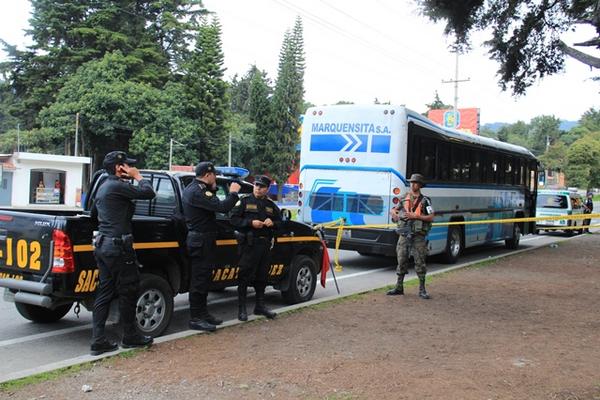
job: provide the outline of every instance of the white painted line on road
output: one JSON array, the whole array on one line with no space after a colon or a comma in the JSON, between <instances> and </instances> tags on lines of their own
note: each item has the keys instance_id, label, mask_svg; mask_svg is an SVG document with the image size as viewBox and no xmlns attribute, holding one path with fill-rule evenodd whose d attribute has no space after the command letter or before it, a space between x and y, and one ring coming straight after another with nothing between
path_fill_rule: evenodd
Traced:
<instances>
[{"instance_id":1,"label":"white painted line on road","mask_svg":"<svg viewBox=\"0 0 600 400\"><path fill-rule=\"evenodd\" d=\"M92 328L92 324L87 324L80 326L74 327L61 329L44 333L30 335L17 338L0 341L0 347L4 347L25 342L37 340L44 339L55 336L77 332L83 330Z\"/></svg>"}]
</instances>

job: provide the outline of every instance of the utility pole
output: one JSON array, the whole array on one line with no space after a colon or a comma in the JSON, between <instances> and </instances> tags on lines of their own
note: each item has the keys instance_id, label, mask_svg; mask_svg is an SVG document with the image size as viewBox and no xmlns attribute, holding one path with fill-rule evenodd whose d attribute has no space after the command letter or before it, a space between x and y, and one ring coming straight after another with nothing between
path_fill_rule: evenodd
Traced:
<instances>
[{"instance_id":1,"label":"utility pole","mask_svg":"<svg viewBox=\"0 0 600 400\"><path fill-rule=\"evenodd\" d=\"M172 164L172 159L173 147L175 143L175 145L184 146L183 144L177 141L172 138L170 138L169 160L168 166L169 170L171 170Z\"/></svg>"},{"instance_id":2,"label":"utility pole","mask_svg":"<svg viewBox=\"0 0 600 400\"><path fill-rule=\"evenodd\" d=\"M455 50L456 57L455 66L455 76L454 80L442 80L442 83L454 83L454 101L453 105L454 123L454 128L458 127L457 126L458 116L458 83L470 81L470 78L459 80L458 75L459 77L458 66L459 54L458 50Z\"/></svg>"},{"instance_id":3,"label":"utility pole","mask_svg":"<svg viewBox=\"0 0 600 400\"><path fill-rule=\"evenodd\" d=\"M174 139L170 138L170 145L169 156L169 160L168 167L169 171L171 170L172 162L172 158L173 144L173 140Z\"/></svg>"},{"instance_id":4,"label":"utility pole","mask_svg":"<svg viewBox=\"0 0 600 400\"><path fill-rule=\"evenodd\" d=\"M78 151L78 139L79 121L79 112L77 112L76 114L76 118L75 137L74 156L77 157Z\"/></svg>"},{"instance_id":5,"label":"utility pole","mask_svg":"<svg viewBox=\"0 0 600 400\"><path fill-rule=\"evenodd\" d=\"M229 133L228 144L228 166L231 167L232 161L232 134L230 129Z\"/></svg>"}]
</instances>

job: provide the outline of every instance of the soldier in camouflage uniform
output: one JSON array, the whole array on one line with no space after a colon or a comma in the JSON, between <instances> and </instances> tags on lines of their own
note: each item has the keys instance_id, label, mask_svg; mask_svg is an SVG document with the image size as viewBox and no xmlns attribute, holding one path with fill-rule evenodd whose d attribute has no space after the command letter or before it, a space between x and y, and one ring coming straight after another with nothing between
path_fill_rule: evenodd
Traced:
<instances>
[{"instance_id":1,"label":"soldier in camouflage uniform","mask_svg":"<svg viewBox=\"0 0 600 400\"><path fill-rule=\"evenodd\" d=\"M420 174L412 174L410 181L410 190L400 204L391 210L392 220L398 224L399 237L396 248L398 263L397 272L398 276L396 286L386 293L389 295L404 295L403 285L404 277L408 272L409 258L412 252L415 263L415 270L419 280L419 297L423 299L429 299L430 297L425 288L427 245L426 238L434 218L434 211L430 199L421 194L421 188L425 186L424 177Z\"/></svg>"}]
</instances>

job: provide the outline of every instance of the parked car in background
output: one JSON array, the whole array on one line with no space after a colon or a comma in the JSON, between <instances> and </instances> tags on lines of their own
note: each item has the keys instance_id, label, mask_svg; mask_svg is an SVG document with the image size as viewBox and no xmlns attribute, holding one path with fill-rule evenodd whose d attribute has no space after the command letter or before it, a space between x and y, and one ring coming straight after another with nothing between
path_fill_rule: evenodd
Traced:
<instances>
[{"instance_id":1,"label":"parked car in background","mask_svg":"<svg viewBox=\"0 0 600 400\"><path fill-rule=\"evenodd\" d=\"M584 210L583 203L584 205L583 197L578 193L567 190L539 190L537 195L536 212L536 217L564 216L582 214ZM536 224L536 234L543 230L554 231L559 230L555 228L566 227L564 228L579 226L583 226L583 220L568 220L539 220ZM568 234L583 233L583 228L579 229L565 229L564 232Z\"/></svg>"}]
</instances>

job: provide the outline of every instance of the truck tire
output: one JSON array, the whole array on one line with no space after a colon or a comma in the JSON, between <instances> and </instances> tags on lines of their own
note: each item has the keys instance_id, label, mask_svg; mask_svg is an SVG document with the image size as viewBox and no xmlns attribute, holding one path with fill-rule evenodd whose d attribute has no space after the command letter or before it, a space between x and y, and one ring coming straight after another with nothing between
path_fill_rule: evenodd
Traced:
<instances>
[{"instance_id":1,"label":"truck tire","mask_svg":"<svg viewBox=\"0 0 600 400\"><path fill-rule=\"evenodd\" d=\"M292 260L290 272L290 281L289 290L281 292L284 300L289 304L295 304L307 301L312 299L316 287L317 275L316 271L317 267L313 259L305 255L297 255Z\"/></svg>"},{"instance_id":2,"label":"truck tire","mask_svg":"<svg viewBox=\"0 0 600 400\"><path fill-rule=\"evenodd\" d=\"M63 318L70 310L73 303L70 303L59 306L54 309L50 309L34 305L16 302L15 305L18 312L25 318L31 321L39 323L50 323L55 322Z\"/></svg>"},{"instance_id":3,"label":"truck tire","mask_svg":"<svg viewBox=\"0 0 600 400\"><path fill-rule=\"evenodd\" d=\"M505 240L505 247L508 249L514 250L518 248L519 246L521 235L521 231L520 227L518 223L514 223L513 225L513 229L512 236L511 238Z\"/></svg>"},{"instance_id":4,"label":"truck tire","mask_svg":"<svg viewBox=\"0 0 600 400\"><path fill-rule=\"evenodd\" d=\"M136 325L138 330L141 334L156 337L161 335L169 325L173 312L174 306L172 289L167 281L163 278L157 275L151 274L141 274L139 292L136 304Z\"/></svg>"},{"instance_id":5,"label":"truck tire","mask_svg":"<svg viewBox=\"0 0 600 400\"><path fill-rule=\"evenodd\" d=\"M445 251L444 249L443 258L444 262L451 264L456 263L462 251L462 231L459 227L455 226L450 226L448 229L447 241Z\"/></svg>"}]
</instances>

